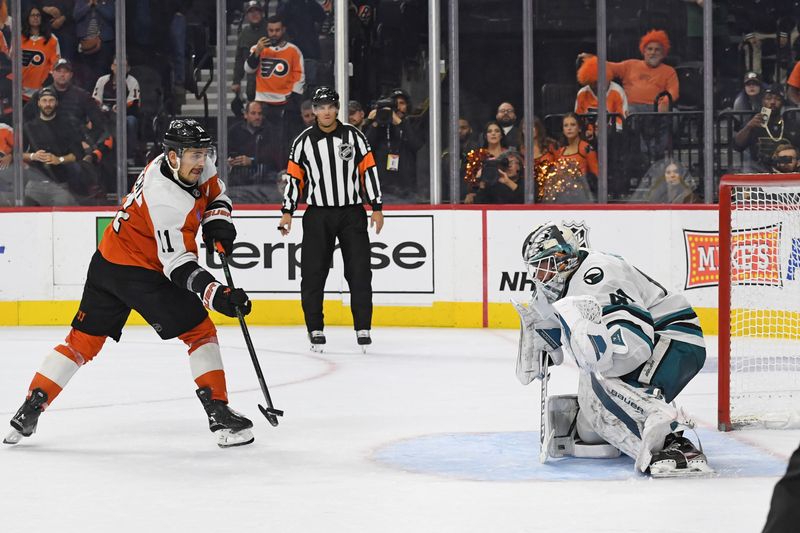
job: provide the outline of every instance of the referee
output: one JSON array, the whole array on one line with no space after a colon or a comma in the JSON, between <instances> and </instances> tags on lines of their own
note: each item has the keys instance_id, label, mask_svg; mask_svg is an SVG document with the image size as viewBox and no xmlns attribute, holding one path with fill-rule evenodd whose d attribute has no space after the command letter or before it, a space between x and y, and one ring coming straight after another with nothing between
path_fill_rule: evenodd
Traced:
<instances>
[{"instance_id":1,"label":"referee","mask_svg":"<svg viewBox=\"0 0 800 533\"><path fill-rule=\"evenodd\" d=\"M344 263L344 273L351 292L351 308L358 345L371 345L372 294L369 238L367 232L367 217L363 204L366 199L372 206L371 224L379 234L383 226L381 191L373 154L365 137L357 127L338 121L339 95L333 88L323 86L315 90L312 101L316 124L303 131L294 141L290 151L287 171L290 177L285 191L279 230L284 237L291 229L292 218L301 193L305 192L308 206L303 217L303 228L301 274L301 300L312 349L320 350L325 343L323 305L324 289L337 237L340 244Z\"/></svg>"}]
</instances>

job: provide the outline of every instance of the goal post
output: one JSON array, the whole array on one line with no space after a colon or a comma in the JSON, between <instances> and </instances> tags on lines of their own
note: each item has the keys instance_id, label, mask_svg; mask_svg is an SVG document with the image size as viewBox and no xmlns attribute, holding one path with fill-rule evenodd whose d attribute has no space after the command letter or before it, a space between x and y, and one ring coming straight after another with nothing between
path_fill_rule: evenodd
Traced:
<instances>
[{"instance_id":1,"label":"goal post","mask_svg":"<svg viewBox=\"0 0 800 533\"><path fill-rule=\"evenodd\" d=\"M751 175L724 175L720 181L719 222L719 303L718 428L723 431L749 426L773 428L800 427L800 174L755 174Z\"/></svg>"}]
</instances>

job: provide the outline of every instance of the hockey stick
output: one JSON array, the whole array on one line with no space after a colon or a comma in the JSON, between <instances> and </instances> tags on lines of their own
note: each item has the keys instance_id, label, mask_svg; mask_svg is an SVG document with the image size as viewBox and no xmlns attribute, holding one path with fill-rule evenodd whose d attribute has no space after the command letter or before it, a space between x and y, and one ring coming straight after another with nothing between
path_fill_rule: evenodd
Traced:
<instances>
[{"instance_id":1,"label":"hockey stick","mask_svg":"<svg viewBox=\"0 0 800 533\"><path fill-rule=\"evenodd\" d=\"M549 450L549 446L552 436L547 434L548 430L546 421L547 419L547 392L549 377L550 354L543 350L540 354L541 367L542 371L541 382L540 419L540 452L539 457L540 463L544 464L547 460Z\"/></svg>"},{"instance_id":2,"label":"hockey stick","mask_svg":"<svg viewBox=\"0 0 800 533\"><path fill-rule=\"evenodd\" d=\"M256 355L254 347L243 315L240 308L236 306L236 313L258 380L267 404L267 409L259 404L258 406L260 410L273 427L278 425L278 416L283 416L284 412L274 408L267 386L264 379L260 364ZM215 246L222 265L228 286L233 290L234 286L230 270L224 250L219 242L215 242Z\"/></svg>"}]
</instances>

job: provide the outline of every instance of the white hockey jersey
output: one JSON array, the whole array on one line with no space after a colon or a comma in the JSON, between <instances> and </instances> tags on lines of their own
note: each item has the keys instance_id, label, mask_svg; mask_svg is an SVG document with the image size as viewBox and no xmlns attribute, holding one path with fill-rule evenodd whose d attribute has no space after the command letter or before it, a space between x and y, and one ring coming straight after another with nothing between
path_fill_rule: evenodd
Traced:
<instances>
[{"instance_id":1,"label":"white hockey jersey","mask_svg":"<svg viewBox=\"0 0 800 533\"><path fill-rule=\"evenodd\" d=\"M618 377L629 373L647 361L652 359L654 369L663 355L658 347L668 344L657 342L662 338L683 342L704 348L705 344L698 317L684 296L670 291L620 257L610 254L589 250L581 250L582 262L567 282L562 296L573 296L590 295L597 299L603 309L603 321L610 330L613 342L624 344L627 350L615 351L613 368L603 374L609 377Z\"/></svg>"}]
</instances>

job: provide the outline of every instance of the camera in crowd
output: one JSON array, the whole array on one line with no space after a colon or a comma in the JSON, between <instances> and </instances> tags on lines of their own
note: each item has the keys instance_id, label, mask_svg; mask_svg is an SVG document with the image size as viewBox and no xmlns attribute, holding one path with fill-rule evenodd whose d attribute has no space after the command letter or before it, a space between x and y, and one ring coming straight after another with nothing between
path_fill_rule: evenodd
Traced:
<instances>
[{"instance_id":1,"label":"camera in crowd","mask_svg":"<svg viewBox=\"0 0 800 533\"><path fill-rule=\"evenodd\" d=\"M508 172L510 166L509 157L504 154L496 158L484 161L481 174L481 179L487 183L487 185L492 185L498 181L499 175L498 169L504 172Z\"/></svg>"},{"instance_id":2,"label":"camera in crowd","mask_svg":"<svg viewBox=\"0 0 800 533\"><path fill-rule=\"evenodd\" d=\"M395 110L395 99L388 97L383 97L376 101L375 106L376 111L375 122L380 126L386 126L390 124L392 120L392 115Z\"/></svg>"}]
</instances>

